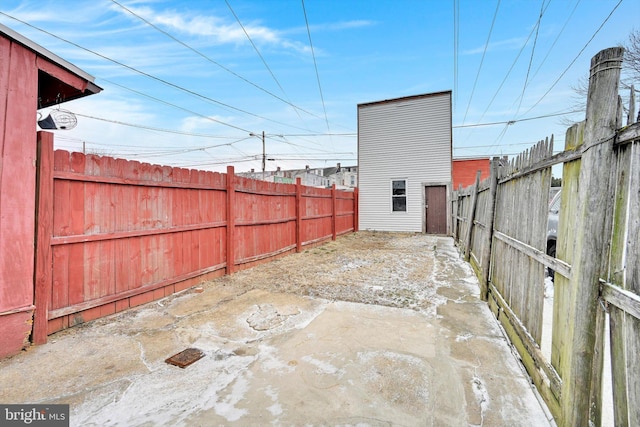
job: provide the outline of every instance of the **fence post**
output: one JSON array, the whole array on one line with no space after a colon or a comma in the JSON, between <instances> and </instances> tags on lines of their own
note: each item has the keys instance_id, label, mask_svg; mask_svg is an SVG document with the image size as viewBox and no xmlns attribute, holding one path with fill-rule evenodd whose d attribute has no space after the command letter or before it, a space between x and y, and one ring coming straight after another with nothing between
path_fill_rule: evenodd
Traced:
<instances>
[{"instance_id":1,"label":"fence post","mask_svg":"<svg viewBox=\"0 0 640 427\"><path fill-rule=\"evenodd\" d=\"M336 240L337 236L337 216L336 195L336 185L334 184L333 183L331 191L332 205L332 240Z\"/></svg>"},{"instance_id":2,"label":"fence post","mask_svg":"<svg viewBox=\"0 0 640 427\"><path fill-rule=\"evenodd\" d=\"M230 275L234 272L235 266L235 205L236 201L235 194L235 175L233 166L227 166L227 182L226 191L227 195L226 202L227 224L226 257L226 274Z\"/></svg>"},{"instance_id":3,"label":"fence post","mask_svg":"<svg viewBox=\"0 0 640 427\"><path fill-rule=\"evenodd\" d=\"M35 310L32 337L33 344L43 344L47 342L48 328L48 311L51 294L52 272L52 257L51 242L53 222L53 175L54 169L53 150L53 133L39 131L37 136L36 207L35 273L34 282L35 287L34 296Z\"/></svg>"},{"instance_id":4,"label":"fence post","mask_svg":"<svg viewBox=\"0 0 640 427\"><path fill-rule=\"evenodd\" d=\"M631 85L630 90L629 110L628 115L627 122L627 126L632 124L636 122L636 115L635 110L636 106L635 93L635 89L634 85Z\"/></svg>"},{"instance_id":5,"label":"fence post","mask_svg":"<svg viewBox=\"0 0 640 427\"><path fill-rule=\"evenodd\" d=\"M296 242L296 252L301 252L302 246L302 208L301 204L302 200L302 189L301 178L297 176L296 181Z\"/></svg>"},{"instance_id":6,"label":"fence post","mask_svg":"<svg viewBox=\"0 0 640 427\"><path fill-rule=\"evenodd\" d=\"M456 227L456 240L460 245L462 236L461 235L461 225L460 220L462 212L463 206L462 200L464 196L461 196L462 190L462 184L459 185L457 192L457 198Z\"/></svg>"},{"instance_id":7,"label":"fence post","mask_svg":"<svg viewBox=\"0 0 640 427\"><path fill-rule=\"evenodd\" d=\"M358 232L359 230L359 189L356 187L354 190L354 232Z\"/></svg>"},{"instance_id":8,"label":"fence post","mask_svg":"<svg viewBox=\"0 0 640 427\"><path fill-rule=\"evenodd\" d=\"M574 257L569 284L570 300L568 329L569 345L561 363L565 367L561 403L561 425L566 426L590 425L590 392L592 388L596 335L604 332L595 330L596 317L598 306L600 270L605 244L604 232L608 186L612 161L612 149L616 126L620 71L624 49L617 47L603 50L592 58L590 74L583 153L579 178L580 185L578 210L575 220L576 237L574 245Z\"/></svg>"},{"instance_id":9,"label":"fence post","mask_svg":"<svg viewBox=\"0 0 640 427\"><path fill-rule=\"evenodd\" d=\"M490 271L491 252L493 236L493 230L498 180L498 167L499 157L494 157L490 163L490 174L489 203L487 217L487 222L485 232L485 241L483 245L483 251L480 271L482 275L480 282L480 296L483 301L488 301L488 286Z\"/></svg>"},{"instance_id":10,"label":"fence post","mask_svg":"<svg viewBox=\"0 0 640 427\"><path fill-rule=\"evenodd\" d=\"M466 231L465 242L465 259L468 263L470 261L471 251L471 245L473 224L476 209L478 189L481 175L481 171L478 169L475 182L472 192L471 197L470 215L468 221L468 227Z\"/></svg>"}]
</instances>

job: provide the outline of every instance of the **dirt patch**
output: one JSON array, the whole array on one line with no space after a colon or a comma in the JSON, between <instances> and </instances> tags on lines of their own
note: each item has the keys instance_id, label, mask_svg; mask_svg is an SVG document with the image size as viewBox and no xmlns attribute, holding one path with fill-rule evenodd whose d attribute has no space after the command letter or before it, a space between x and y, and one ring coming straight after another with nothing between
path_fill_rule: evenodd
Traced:
<instances>
[{"instance_id":1,"label":"dirt patch","mask_svg":"<svg viewBox=\"0 0 640 427\"><path fill-rule=\"evenodd\" d=\"M438 238L422 234L359 232L341 237L324 245L282 258L263 265L215 280L211 284L237 286L246 290L260 289L272 292L292 293L296 295L318 297L330 300L338 300L420 310L429 309L440 297L435 293L434 278L434 252L437 252Z\"/></svg>"}]
</instances>

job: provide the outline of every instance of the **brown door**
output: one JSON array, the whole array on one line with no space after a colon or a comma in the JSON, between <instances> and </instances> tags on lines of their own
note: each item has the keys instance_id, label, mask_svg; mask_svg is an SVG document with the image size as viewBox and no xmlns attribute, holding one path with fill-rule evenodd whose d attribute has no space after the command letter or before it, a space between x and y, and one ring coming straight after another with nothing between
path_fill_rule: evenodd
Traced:
<instances>
[{"instance_id":1,"label":"brown door","mask_svg":"<svg viewBox=\"0 0 640 427\"><path fill-rule=\"evenodd\" d=\"M426 222L426 234L446 234L447 230L446 211L446 186L427 186L425 189L425 200Z\"/></svg>"}]
</instances>

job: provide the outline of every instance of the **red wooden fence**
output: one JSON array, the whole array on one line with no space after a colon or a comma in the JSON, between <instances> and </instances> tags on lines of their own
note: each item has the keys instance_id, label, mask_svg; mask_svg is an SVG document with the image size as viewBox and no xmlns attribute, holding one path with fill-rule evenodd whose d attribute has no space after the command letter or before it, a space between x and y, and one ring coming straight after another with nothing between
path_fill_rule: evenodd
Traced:
<instances>
[{"instance_id":1,"label":"red wooden fence","mask_svg":"<svg viewBox=\"0 0 640 427\"><path fill-rule=\"evenodd\" d=\"M41 131L38 138L38 196L35 310L33 341L42 344L50 333L157 299L192 286L199 282L254 265L279 255L295 251L355 230L357 223L357 193L301 186L299 179L296 185L264 182L235 176L233 167L228 167L227 174L158 166L120 159L53 150L52 135Z\"/></svg>"}]
</instances>

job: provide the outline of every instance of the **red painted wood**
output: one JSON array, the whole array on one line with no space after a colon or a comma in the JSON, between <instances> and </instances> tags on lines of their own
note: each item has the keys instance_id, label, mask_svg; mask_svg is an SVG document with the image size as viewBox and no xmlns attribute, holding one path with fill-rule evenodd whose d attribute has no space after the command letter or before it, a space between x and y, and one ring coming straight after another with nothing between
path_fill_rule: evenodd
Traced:
<instances>
[{"instance_id":1,"label":"red painted wood","mask_svg":"<svg viewBox=\"0 0 640 427\"><path fill-rule=\"evenodd\" d=\"M42 57L37 57L35 62L38 69L43 71L50 75L83 92L87 87L88 82L87 81L59 66Z\"/></svg>"},{"instance_id":2,"label":"red painted wood","mask_svg":"<svg viewBox=\"0 0 640 427\"><path fill-rule=\"evenodd\" d=\"M52 248L53 258L53 265L57 268L53 268L53 280L50 301L50 309L63 307L69 305L69 266L70 246ZM54 199L53 208L53 236L59 236L71 233L71 213L72 203L70 203L70 190L71 186L69 182L53 180L53 195ZM68 151L54 151L54 170L69 170L70 166L69 155Z\"/></svg>"},{"instance_id":3,"label":"red painted wood","mask_svg":"<svg viewBox=\"0 0 640 427\"><path fill-rule=\"evenodd\" d=\"M192 237L191 244L191 256L190 254L191 261L189 271L196 271L200 269L200 232L198 231L191 232ZM195 223L199 223L202 216L200 212L199 201L199 192L202 190L189 190L190 195L189 199L189 204L191 219ZM190 179L192 184L199 184L199 171L195 170L192 170Z\"/></svg>"},{"instance_id":4,"label":"red painted wood","mask_svg":"<svg viewBox=\"0 0 640 427\"><path fill-rule=\"evenodd\" d=\"M83 245L69 245L68 264L67 305L75 304L84 301L85 265L85 249ZM69 235L78 234L85 234L85 199L85 183L79 182L72 182L69 187L70 220L69 227L66 231ZM86 157L81 153L70 153L69 162L65 167L72 172L84 174L86 167ZM54 192L54 198L56 205L65 202L58 199Z\"/></svg>"},{"instance_id":5,"label":"red painted wood","mask_svg":"<svg viewBox=\"0 0 640 427\"><path fill-rule=\"evenodd\" d=\"M235 238L234 234L235 230L235 177L233 166L228 166L227 168L226 181L226 190L227 195L226 206L226 219L227 223L226 244L226 274L233 274L235 263Z\"/></svg>"},{"instance_id":6,"label":"red painted wood","mask_svg":"<svg viewBox=\"0 0 640 427\"><path fill-rule=\"evenodd\" d=\"M301 252L302 248L302 214L303 216L302 208L302 188L301 179L299 176L296 180L296 235L296 252Z\"/></svg>"},{"instance_id":7,"label":"red painted wood","mask_svg":"<svg viewBox=\"0 0 640 427\"><path fill-rule=\"evenodd\" d=\"M304 246L315 245L340 234L353 230L354 205L355 197L352 193L252 180L235 176L231 167L224 175L86 156L86 182L80 179L81 173L64 172L55 174L55 188L64 190L55 196L59 204L78 192L70 190L72 185L81 186L85 198L82 207L82 218L88 219L80 232L70 232L74 225L63 226L65 231L52 239L54 251L54 277L71 279L70 274L58 273L59 268L56 264L58 249L81 248L82 256L68 257L67 267L77 264L84 265L83 272L89 275L86 264L98 272L110 269L112 273L92 275L84 280L89 286L82 290L80 301L53 309L50 317L58 316L72 324L84 319L86 314L109 313L190 287L206 277L215 277L221 273L218 269L225 264L228 272L246 268L286 254ZM49 330L67 326L50 321ZM72 314L82 311L79 318ZM133 302L122 302L134 297Z\"/></svg>"},{"instance_id":8,"label":"red painted wood","mask_svg":"<svg viewBox=\"0 0 640 427\"><path fill-rule=\"evenodd\" d=\"M0 357L16 353L28 344L28 337L32 330L31 323L33 312L34 284L35 196L36 123L35 108L37 104L37 72L34 53L0 36L0 114L0 336Z\"/></svg>"},{"instance_id":9,"label":"red painted wood","mask_svg":"<svg viewBox=\"0 0 640 427\"><path fill-rule=\"evenodd\" d=\"M34 108L37 103L37 70L35 66L35 54L19 45L0 37L1 42L0 96L2 107L0 118L1 125L0 134L0 203L0 282L0 313L21 307L32 306L34 291L33 285L34 263L35 217L35 199L36 119ZM4 321L0 315L0 329L3 334L18 334L22 336L24 325L19 326L19 332L1 328ZM16 328L19 323L11 322L11 328Z\"/></svg>"},{"instance_id":10,"label":"red painted wood","mask_svg":"<svg viewBox=\"0 0 640 427\"><path fill-rule=\"evenodd\" d=\"M21 312L0 316L0 329L2 332L0 335L0 358L15 354L28 345L28 338L31 331L32 312L34 311L30 310L26 312Z\"/></svg>"},{"instance_id":11,"label":"red painted wood","mask_svg":"<svg viewBox=\"0 0 640 427\"><path fill-rule=\"evenodd\" d=\"M336 216L337 208L336 203L336 186L337 185L333 184L331 189L332 199L332 240L336 240L337 235L336 224L337 221Z\"/></svg>"},{"instance_id":12,"label":"red painted wood","mask_svg":"<svg viewBox=\"0 0 640 427\"><path fill-rule=\"evenodd\" d=\"M35 278L35 288L34 303L35 307L32 340L36 344L42 344L47 342L48 312L51 303L52 277L52 249L50 243L52 234L53 218L53 134L46 132L38 132L37 151L37 205Z\"/></svg>"}]
</instances>

